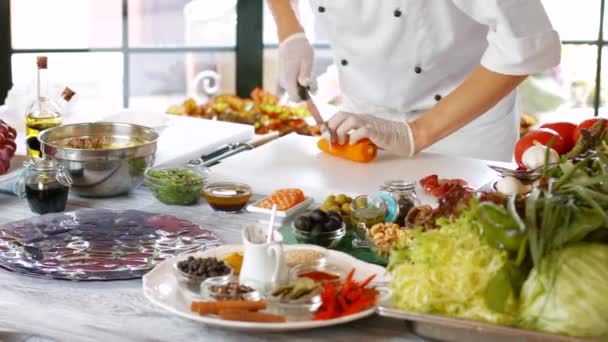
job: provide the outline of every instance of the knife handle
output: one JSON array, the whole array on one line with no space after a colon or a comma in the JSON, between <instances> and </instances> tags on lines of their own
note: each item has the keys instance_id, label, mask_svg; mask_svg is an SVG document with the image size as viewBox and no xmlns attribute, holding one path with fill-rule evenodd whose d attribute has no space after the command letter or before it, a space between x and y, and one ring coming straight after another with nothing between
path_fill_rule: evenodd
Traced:
<instances>
[{"instance_id":1,"label":"knife handle","mask_svg":"<svg viewBox=\"0 0 608 342\"><path fill-rule=\"evenodd\" d=\"M310 99L310 92L309 94L310 87L306 87L298 83L297 82L298 94L298 95L302 101L306 101Z\"/></svg>"}]
</instances>

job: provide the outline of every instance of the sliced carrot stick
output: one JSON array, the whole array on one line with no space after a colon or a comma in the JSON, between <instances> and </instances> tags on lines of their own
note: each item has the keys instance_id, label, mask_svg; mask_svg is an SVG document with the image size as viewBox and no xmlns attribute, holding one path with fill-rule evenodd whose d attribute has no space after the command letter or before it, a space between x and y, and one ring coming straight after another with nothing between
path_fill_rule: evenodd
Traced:
<instances>
[{"instance_id":1,"label":"sliced carrot stick","mask_svg":"<svg viewBox=\"0 0 608 342\"><path fill-rule=\"evenodd\" d=\"M242 321L256 322L275 323L279 323L286 322L286 318L284 316L266 313L255 312L246 310L223 309L218 312L220 318L225 320Z\"/></svg>"},{"instance_id":2,"label":"sliced carrot stick","mask_svg":"<svg viewBox=\"0 0 608 342\"><path fill-rule=\"evenodd\" d=\"M220 301L216 302L193 302L191 306L192 311L197 312L201 315L216 314L221 310L231 309L234 310L253 310L251 311L261 310L265 309L267 306L265 301Z\"/></svg>"},{"instance_id":3,"label":"sliced carrot stick","mask_svg":"<svg viewBox=\"0 0 608 342\"><path fill-rule=\"evenodd\" d=\"M331 143L331 148L329 142L323 138L318 141L317 145L319 149L329 154L354 161L364 163L371 162L376 158L378 149L376 145L368 139L363 139L352 145L347 142L343 145L340 145L336 143Z\"/></svg>"}]
</instances>

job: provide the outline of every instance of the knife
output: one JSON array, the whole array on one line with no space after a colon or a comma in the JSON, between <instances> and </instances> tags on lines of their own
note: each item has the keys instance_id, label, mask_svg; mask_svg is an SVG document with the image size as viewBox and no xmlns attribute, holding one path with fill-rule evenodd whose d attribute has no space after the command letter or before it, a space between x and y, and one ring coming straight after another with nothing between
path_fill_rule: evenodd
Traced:
<instances>
[{"instance_id":1,"label":"knife","mask_svg":"<svg viewBox=\"0 0 608 342\"><path fill-rule=\"evenodd\" d=\"M331 131L327 123L323 119L317 107L314 102L310 92L309 87L302 86L298 82L298 96L303 100L304 100L308 110L315 121L320 128L322 133L322 137L328 141L331 149Z\"/></svg>"}]
</instances>

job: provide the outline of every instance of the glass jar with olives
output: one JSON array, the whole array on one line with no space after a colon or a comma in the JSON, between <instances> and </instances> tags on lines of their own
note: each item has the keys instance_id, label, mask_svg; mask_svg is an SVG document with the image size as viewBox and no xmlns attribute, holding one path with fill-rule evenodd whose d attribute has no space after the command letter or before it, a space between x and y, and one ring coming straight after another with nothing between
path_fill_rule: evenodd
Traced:
<instances>
[{"instance_id":1,"label":"glass jar with olives","mask_svg":"<svg viewBox=\"0 0 608 342\"><path fill-rule=\"evenodd\" d=\"M379 189L383 192L379 195L384 198L391 206L395 207L395 210L389 210L389 214L386 221L398 224L403 227L406 226L406 217L409 211L414 207L421 204L417 197L415 189L415 182L400 180L387 180Z\"/></svg>"},{"instance_id":2,"label":"glass jar with olives","mask_svg":"<svg viewBox=\"0 0 608 342\"><path fill-rule=\"evenodd\" d=\"M346 229L341 214L336 211L330 211L326 212L320 209L317 209L300 216L295 219L292 225L294 238L300 243L314 244L328 248L334 248L340 241L346 233Z\"/></svg>"}]
</instances>

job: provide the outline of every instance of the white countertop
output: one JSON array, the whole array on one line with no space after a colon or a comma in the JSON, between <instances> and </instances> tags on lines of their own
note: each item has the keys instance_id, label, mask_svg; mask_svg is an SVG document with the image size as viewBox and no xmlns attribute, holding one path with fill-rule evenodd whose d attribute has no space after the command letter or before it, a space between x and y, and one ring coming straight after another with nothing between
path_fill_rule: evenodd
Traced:
<instances>
[{"instance_id":1,"label":"white countertop","mask_svg":"<svg viewBox=\"0 0 608 342\"><path fill-rule=\"evenodd\" d=\"M378 188L385 180L398 179L416 181L431 174L437 174L442 178L460 178L468 181L470 186L478 188L497 178L497 174L486 166L487 164L508 165L504 163L453 157L434 154L422 153L412 158L404 158L396 157L380 152L377 160L367 164L361 164L331 156L320 151L316 146L317 138L301 136L292 134L260 147L234 156L213 167L212 171L218 178L242 182L251 186L256 193L270 193L279 188L298 187L317 201L322 201L328 194L344 193L352 195L361 194L373 194L378 192ZM419 191L417 191L423 202L433 201Z\"/></svg>"}]
</instances>

